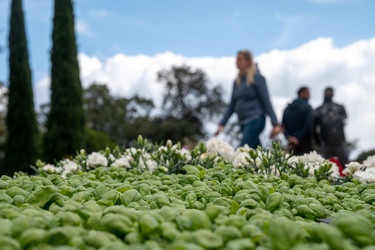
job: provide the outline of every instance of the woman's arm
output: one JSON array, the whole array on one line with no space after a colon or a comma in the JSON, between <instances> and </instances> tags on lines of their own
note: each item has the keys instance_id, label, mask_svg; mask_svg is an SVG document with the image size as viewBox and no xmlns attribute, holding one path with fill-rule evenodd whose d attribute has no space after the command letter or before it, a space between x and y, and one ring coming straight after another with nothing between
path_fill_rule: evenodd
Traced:
<instances>
[{"instance_id":1,"label":"woman's arm","mask_svg":"<svg viewBox=\"0 0 375 250\"><path fill-rule=\"evenodd\" d=\"M264 77L260 75L257 75L255 83L254 88L256 88L257 93L260 100L265 110L265 111L269 116L271 120L272 125L274 126L279 125L278 121L276 116L271 102L266 84L266 81Z\"/></svg>"}]
</instances>

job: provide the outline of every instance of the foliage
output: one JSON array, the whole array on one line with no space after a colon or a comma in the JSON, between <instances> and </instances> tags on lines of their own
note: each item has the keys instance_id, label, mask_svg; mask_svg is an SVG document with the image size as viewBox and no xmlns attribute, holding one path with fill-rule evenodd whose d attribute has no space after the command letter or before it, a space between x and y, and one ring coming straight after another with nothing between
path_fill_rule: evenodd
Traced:
<instances>
[{"instance_id":1,"label":"foliage","mask_svg":"<svg viewBox=\"0 0 375 250\"><path fill-rule=\"evenodd\" d=\"M164 117L166 121L170 121L170 126L175 128L171 134L174 134L181 142L185 136L192 141L197 141L205 136L204 125L207 118L211 119L222 112L222 110L225 105L222 96L222 90L219 85L209 89L207 78L204 72L199 69L194 70L184 64L183 66L172 66L172 68L168 70L163 70L158 72L158 81L164 84L165 89L165 93L163 98L162 107L165 113Z\"/></svg>"},{"instance_id":2,"label":"foliage","mask_svg":"<svg viewBox=\"0 0 375 250\"><path fill-rule=\"evenodd\" d=\"M79 76L79 67L77 57L77 50L74 26L73 4L71 0L56 0L54 3L54 11L52 41L53 43L51 54L51 103L46 124L46 132L44 136L44 158L49 161L61 159L67 156L72 155L84 146L84 128L83 93Z\"/></svg>"},{"instance_id":3,"label":"foliage","mask_svg":"<svg viewBox=\"0 0 375 250\"><path fill-rule=\"evenodd\" d=\"M93 166L112 167L112 163L118 167L132 168L136 169L140 172L160 172L174 174L180 174L185 173L183 166L189 165L196 166L203 168L213 168L218 165L227 165L244 171L254 175L273 175L282 177L292 175L304 177L312 177L318 180L329 180L332 184L351 180L340 178L337 166L333 166L332 163L313 153L309 155L297 157L290 155L284 153L279 144L273 143L273 148L264 150L260 146L257 150L246 147L240 148L235 152L229 154L227 147L218 140L213 143L209 141L205 143L201 142L191 150L182 147L180 143L174 144L169 139L166 144L155 144L150 141L139 136L132 147L128 148L121 148L117 147L113 148L108 147L104 150L87 154L91 152L81 153L70 159L68 159L76 165L72 170L71 164L65 160L60 161L53 165L43 163L38 165L39 171L50 173L66 173L63 175L68 175L77 171L83 171L90 170L92 167L87 168L88 165Z\"/></svg>"},{"instance_id":4,"label":"foliage","mask_svg":"<svg viewBox=\"0 0 375 250\"><path fill-rule=\"evenodd\" d=\"M155 142L163 143L170 139L174 142L182 141L194 146L197 141L205 136L204 123L220 113L224 105L222 98L222 91L220 87L209 88L204 72L200 70L192 70L187 66L183 66L179 67L175 66L170 70L163 70L158 73L158 80L165 84L166 93L163 99L162 113L156 116L150 116L155 107L152 100L136 95L130 98L118 97L111 95L108 88L105 84L95 83L88 87L84 92L84 100L87 123L88 127L99 131L103 131L113 138L117 138L117 143L122 146L128 146L137 139L137 135L140 134L149 139Z\"/></svg>"},{"instance_id":5,"label":"foliage","mask_svg":"<svg viewBox=\"0 0 375 250\"><path fill-rule=\"evenodd\" d=\"M301 177L293 174L277 176L251 173L244 168L235 168L221 156L213 152L210 143L201 143L188 155L179 144L174 144L170 141L163 145L157 145L139 136L133 148L125 149L116 148L88 154L83 149L74 159L61 161L59 167L67 166L74 171L64 175L49 172L44 163L39 162L40 175L30 176L18 173L13 179L7 176L0 177L0 236L3 248L16 249L50 249L54 248L85 249L369 249L375 244L374 185L355 181L332 186L328 181ZM182 165L178 174L168 173L162 170L167 161L195 163ZM140 159L147 159L146 155L159 162L153 172L142 168ZM130 165L121 165L118 160L126 155L136 160ZM200 159L205 158L212 154L213 165L207 166ZM316 159L311 157L306 166L316 163ZM327 224L317 222L328 218L331 222ZM284 157L273 153L275 157ZM253 151L250 156L255 156Z\"/></svg>"},{"instance_id":6,"label":"foliage","mask_svg":"<svg viewBox=\"0 0 375 250\"><path fill-rule=\"evenodd\" d=\"M90 152L95 152L107 147L111 148L115 148L117 144L116 144L115 140L110 137L105 133L100 131L92 130L94 129L87 128L85 131L85 145L84 147L87 152L92 153Z\"/></svg>"},{"instance_id":7,"label":"foliage","mask_svg":"<svg viewBox=\"0 0 375 250\"><path fill-rule=\"evenodd\" d=\"M34 109L33 94L28 52L22 5L22 0L13 0L11 7L10 27L9 36L9 77L8 98L7 113L6 117L7 135L6 141L4 166L2 167L1 172L13 176L14 172L21 171L31 173L30 164L34 164L38 156L37 146L38 132L36 117Z\"/></svg>"},{"instance_id":8,"label":"foliage","mask_svg":"<svg viewBox=\"0 0 375 250\"><path fill-rule=\"evenodd\" d=\"M108 87L104 84L94 83L84 90L84 103L87 125L88 127L97 131L102 131L112 138L116 138L116 142L120 145L125 145L132 141L138 139L135 137L139 134L151 135L149 129L153 126L148 126L151 122L150 113L154 106L152 100L145 98L136 95L130 98L112 96L109 91Z\"/></svg>"}]
</instances>

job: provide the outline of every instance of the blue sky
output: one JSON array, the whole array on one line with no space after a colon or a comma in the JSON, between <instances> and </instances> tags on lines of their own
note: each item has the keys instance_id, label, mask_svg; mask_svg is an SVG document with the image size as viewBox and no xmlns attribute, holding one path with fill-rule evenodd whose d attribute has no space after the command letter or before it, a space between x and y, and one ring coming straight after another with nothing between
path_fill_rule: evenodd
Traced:
<instances>
[{"instance_id":1,"label":"blue sky","mask_svg":"<svg viewBox=\"0 0 375 250\"><path fill-rule=\"evenodd\" d=\"M210 82L223 85L225 98L229 99L232 82L236 73L235 62L235 54L240 49L248 49L252 51L259 66L266 78L274 108L279 120L286 104L294 98L296 89L302 85L310 86L312 95L310 102L314 109L321 103L323 90L328 84L336 89L336 100L346 105L349 116L346 129L349 141L359 140L358 151L375 148L375 97L375 28L375 0L265 0L261 1L249 0L191 0L187 1L159 0L138 1L122 0L75 0L75 10L77 38L82 83L85 88L94 82L106 83L112 94L126 96L137 94L153 99L154 103L160 104L163 88L156 80L156 71L176 65L183 64L202 69L206 73ZM49 101L50 65L49 52L52 46L51 42L53 7L53 0L23 0L31 68L34 86L34 97L36 108ZM0 55L0 81L8 81L8 54L6 48L7 44L10 0L0 0L0 46L5 48ZM270 125L268 121L264 134L269 133ZM212 121L212 128L216 127L216 121Z\"/></svg>"},{"instance_id":2,"label":"blue sky","mask_svg":"<svg viewBox=\"0 0 375 250\"><path fill-rule=\"evenodd\" d=\"M274 0L259 1L239 0L234 1L224 0L206 0L173 1L171 0L145 1L115 0L108 1L98 0L75 0L75 11L79 51L102 58L106 58L118 53L130 55L144 54L151 55L168 51L186 56L231 56L239 49L248 47L255 55L275 49L288 49L293 48L318 37L332 37L336 46L343 46L357 40L375 36L374 23L375 1L371 0L290 0L286 1ZM53 0L23 0L31 66L33 70L33 77L36 81L49 70L49 52L51 43ZM0 0L0 45L7 46L10 0ZM7 80L7 52L0 53L0 80Z\"/></svg>"}]
</instances>

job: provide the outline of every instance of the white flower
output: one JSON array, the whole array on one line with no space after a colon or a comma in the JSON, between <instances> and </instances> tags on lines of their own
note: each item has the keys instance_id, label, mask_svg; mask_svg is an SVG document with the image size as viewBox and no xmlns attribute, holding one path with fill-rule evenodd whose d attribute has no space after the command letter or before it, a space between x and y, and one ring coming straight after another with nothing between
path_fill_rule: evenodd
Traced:
<instances>
[{"instance_id":1,"label":"white flower","mask_svg":"<svg viewBox=\"0 0 375 250\"><path fill-rule=\"evenodd\" d=\"M131 166L127 157L123 157L116 159L112 164L111 166L115 167L120 168L120 167L131 168Z\"/></svg>"},{"instance_id":2,"label":"white flower","mask_svg":"<svg viewBox=\"0 0 375 250\"><path fill-rule=\"evenodd\" d=\"M353 178L361 181L364 182L370 183L375 182L375 168L367 168L364 170L360 170L356 171L353 175Z\"/></svg>"},{"instance_id":3,"label":"white flower","mask_svg":"<svg viewBox=\"0 0 375 250\"><path fill-rule=\"evenodd\" d=\"M178 150L175 152L181 156L181 157L185 158L185 161L189 161L193 158L192 157L189 150L188 150L184 148L180 149L182 150Z\"/></svg>"},{"instance_id":4,"label":"white flower","mask_svg":"<svg viewBox=\"0 0 375 250\"><path fill-rule=\"evenodd\" d=\"M139 165L141 169L145 169L146 167L144 162L141 156L138 163L138 165Z\"/></svg>"},{"instance_id":5,"label":"white flower","mask_svg":"<svg viewBox=\"0 0 375 250\"><path fill-rule=\"evenodd\" d=\"M346 176L353 174L352 173L352 171L348 168L347 168L343 170L342 173L343 174Z\"/></svg>"},{"instance_id":6,"label":"white flower","mask_svg":"<svg viewBox=\"0 0 375 250\"><path fill-rule=\"evenodd\" d=\"M166 146L161 146L156 150L159 152L163 153L167 153L168 149Z\"/></svg>"},{"instance_id":7,"label":"white flower","mask_svg":"<svg viewBox=\"0 0 375 250\"><path fill-rule=\"evenodd\" d=\"M108 157L110 161L115 161L115 158L113 154L110 154Z\"/></svg>"},{"instance_id":8,"label":"white flower","mask_svg":"<svg viewBox=\"0 0 375 250\"><path fill-rule=\"evenodd\" d=\"M331 178L338 179L340 177L340 173L339 168L336 163L332 162L328 162L331 163L331 167L330 171L332 172L331 174Z\"/></svg>"},{"instance_id":9,"label":"white flower","mask_svg":"<svg viewBox=\"0 0 375 250\"><path fill-rule=\"evenodd\" d=\"M299 158L296 156L292 156L288 158L288 155L285 156L289 159L287 161L289 165L294 166L295 166L295 164L299 162Z\"/></svg>"},{"instance_id":10,"label":"white flower","mask_svg":"<svg viewBox=\"0 0 375 250\"><path fill-rule=\"evenodd\" d=\"M321 164L325 161L325 159L315 151L314 151L305 154L301 156L296 156L298 160L299 163L303 163L305 166L309 168L309 177L314 177L314 171L320 168Z\"/></svg>"},{"instance_id":11,"label":"white flower","mask_svg":"<svg viewBox=\"0 0 375 250\"><path fill-rule=\"evenodd\" d=\"M260 165L263 164L263 161L261 157L259 155L255 160L255 165L258 167L262 166Z\"/></svg>"},{"instance_id":12,"label":"white flower","mask_svg":"<svg viewBox=\"0 0 375 250\"><path fill-rule=\"evenodd\" d=\"M275 165L273 164L274 165L270 166L271 172L272 175L279 176L279 174L278 170L277 170Z\"/></svg>"},{"instance_id":13,"label":"white flower","mask_svg":"<svg viewBox=\"0 0 375 250\"><path fill-rule=\"evenodd\" d=\"M142 156L139 160L139 163L138 163L141 168L144 169L148 170L148 171L152 172L156 169L157 165L158 164L154 161L150 159L145 159L145 161L144 161Z\"/></svg>"},{"instance_id":14,"label":"white flower","mask_svg":"<svg viewBox=\"0 0 375 250\"><path fill-rule=\"evenodd\" d=\"M233 159L234 155L234 148L228 143L220 139L216 138L213 138L206 142L206 146L209 152L213 152L218 154L223 157L226 161L230 161Z\"/></svg>"},{"instance_id":15,"label":"white flower","mask_svg":"<svg viewBox=\"0 0 375 250\"><path fill-rule=\"evenodd\" d=\"M71 173L70 171L64 170L61 175L63 178L67 178L67 175Z\"/></svg>"},{"instance_id":16,"label":"white flower","mask_svg":"<svg viewBox=\"0 0 375 250\"><path fill-rule=\"evenodd\" d=\"M146 165L147 165L149 171L152 172L157 168L157 163L154 161L150 159L146 161Z\"/></svg>"},{"instance_id":17,"label":"white flower","mask_svg":"<svg viewBox=\"0 0 375 250\"><path fill-rule=\"evenodd\" d=\"M133 147L126 149L125 153L131 155L135 155L137 153L137 149Z\"/></svg>"},{"instance_id":18,"label":"white flower","mask_svg":"<svg viewBox=\"0 0 375 250\"><path fill-rule=\"evenodd\" d=\"M375 168L375 155L371 155L373 156L368 156L366 160L363 161L363 165L369 168Z\"/></svg>"},{"instance_id":19,"label":"white flower","mask_svg":"<svg viewBox=\"0 0 375 250\"><path fill-rule=\"evenodd\" d=\"M351 174L352 173L353 173L361 168L362 166L361 164L355 161L354 162L350 162L350 163L345 165L347 170L348 169L349 169Z\"/></svg>"},{"instance_id":20,"label":"white flower","mask_svg":"<svg viewBox=\"0 0 375 250\"><path fill-rule=\"evenodd\" d=\"M301 155L303 156L298 156L299 162L302 162L306 164L313 165L319 164L324 162L325 160L324 158L315 151L313 151L307 154Z\"/></svg>"},{"instance_id":21,"label":"white flower","mask_svg":"<svg viewBox=\"0 0 375 250\"><path fill-rule=\"evenodd\" d=\"M101 154L97 152L94 152L89 155L88 154L87 161L87 167L89 168L91 167L102 166L106 167L108 163L108 161L106 157Z\"/></svg>"},{"instance_id":22,"label":"white flower","mask_svg":"<svg viewBox=\"0 0 375 250\"><path fill-rule=\"evenodd\" d=\"M64 171L75 172L79 169L79 167L75 162L68 159L66 159L62 161Z\"/></svg>"},{"instance_id":23,"label":"white flower","mask_svg":"<svg viewBox=\"0 0 375 250\"><path fill-rule=\"evenodd\" d=\"M55 167L56 166L49 164L47 164L43 166L42 169L44 171L50 174L56 173L60 170L59 169Z\"/></svg>"},{"instance_id":24,"label":"white flower","mask_svg":"<svg viewBox=\"0 0 375 250\"><path fill-rule=\"evenodd\" d=\"M245 152L238 151L235 156L233 161L233 165L236 169L237 168L241 167L250 163L248 161L247 158L249 158L249 154Z\"/></svg>"}]
</instances>

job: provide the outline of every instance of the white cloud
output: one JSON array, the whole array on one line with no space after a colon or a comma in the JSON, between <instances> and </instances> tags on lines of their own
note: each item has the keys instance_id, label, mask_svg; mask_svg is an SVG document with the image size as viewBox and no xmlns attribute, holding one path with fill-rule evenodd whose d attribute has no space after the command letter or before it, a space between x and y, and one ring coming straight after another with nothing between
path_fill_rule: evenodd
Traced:
<instances>
[{"instance_id":1,"label":"white cloud","mask_svg":"<svg viewBox=\"0 0 375 250\"><path fill-rule=\"evenodd\" d=\"M261 71L266 78L276 113L279 119L286 104L296 96L296 90L303 85L310 86L312 96L310 102L314 108L321 103L323 89L328 85L335 88L335 100L345 105L349 117L347 123L347 136L349 140L358 139L360 150L375 148L375 110L375 99L373 95L375 91L375 58L375 38L367 40L361 40L347 46L339 48L335 47L331 38L319 38L290 50L275 50L255 56ZM151 56L142 55L130 56L122 54L117 54L105 60L101 60L94 56L90 56L83 53L79 55L82 83L85 88L95 81L107 84L112 94L129 97L136 94L153 99L156 105L160 105L163 92L162 84L157 82L155 73L162 69L168 69L173 65L180 65L185 64L195 68L199 68L205 71L210 82L214 84L221 84L225 91L225 99L229 100L232 84L236 74L235 61L234 55L226 57L186 57L169 52L167 52ZM49 93L42 89L47 85L48 77L37 83L37 99L46 99L44 95ZM268 135L270 127L269 122L264 133Z\"/></svg>"},{"instance_id":2,"label":"white cloud","mask_svg":"<svg viewBox=\"0 0 375 250\"><path fill-rule=\"evenodd\" d=\"M75 28L76 32L81 34L84 35L88 36L92 36L92 32L91 32L88 24L82 20L78 19L75 22Z\"/></svg>"},{"instance_id":3,"label":"white cloud","mask_svg":"<svg viewBox=\"0 0 375 250\"><path fill-rule=\"evenodd\" d=\"M132 56L128 56L121 54L117 54L103 62L94 56L90 56L81 53L79 57L81 72L81 77L84 88L95 82L106 83L111 91L113 95L120 95L129 97L137 94L153 99L156 104L160 104L163 93L162 84L157 81L157 72L163 69L168 69L173 65L181 65L185 64L195 68L201 68L206 72L207 76L212 84L222 83L229 94L231 84L225 84L231 82L236 71L234 67L234 57L223 57L219 58L205 57L189 58L169 52L165 52L151 57L143 55ZM227 99L230 97L228 93Z\"/></svg>"}]
</instances>

